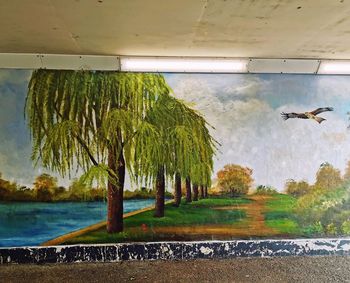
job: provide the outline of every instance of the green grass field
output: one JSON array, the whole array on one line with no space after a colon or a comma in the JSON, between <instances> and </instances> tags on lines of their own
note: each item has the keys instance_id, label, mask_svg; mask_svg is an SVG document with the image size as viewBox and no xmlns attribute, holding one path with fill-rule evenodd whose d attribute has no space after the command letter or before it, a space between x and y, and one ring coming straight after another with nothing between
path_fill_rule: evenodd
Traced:
<instances>
[{"instance_id":1,"label":"green grass field","mask_svg":"<svg viewBox=\"0 0 350 283\"><path fill-rule=\"evenodd\" d=\"M208 199L204 199L187 204L183 202L179 208L174 207L172 204L167 204L165 210L165 217L161 218L157 218L153 217L154 211L148 211L126 218L124 221L125 232L117 234L107 234L105 227L100 229L69 240L65 244L86 243L103 243L110 242L141 241L150 241L155 239L158 237L152 231L152 227L169 226L185 226L202 225L225 224L233 224L245 218L245 212L242 210L216 210L210 208L222 206L232 206L241 204L250 203L250 199L240 198L231 199L219 198L212 198ZM147 232L143 231L141 227L146 225L147 229Z\"/></svg>"},{"instance_id":2,"label":"green grass field","mask_svg":"<svg viewBox=\"0 0 350 283\"><path fill-rule=\"evenodd\" d=\"M272 199L267 201L266 205L265 220L265 224L269 227L276 229L282 233L289 234L287 235L293 236L301 234L301 231L296 221L295 216L293 213L293 209L295 208L296 203L296 199L290 195L282 194L274 194Z\"/></svg>"},{"instance_id":3,"label":"green grass field","mask_svg":"<svg viewBox=\"0 0 350 283\"><path fill-rule=\"evenodd\" d=\"M196 235L197 239L215 239L216 236L211 234L210 229L223 229L228 238L237 238L242 237L241 231L248 229L253 229L252 232L257 237L263 237L268 234L268 237L299 236L303 234L297 223L293 210L296 204L296 199L288 195L282 194L275 194L271 195L249 195L251 196L233 198L225 197L214 197L193 202L188 204L183 201L178 209L170 203L167 204L165 210L165 217L161 218L157 218L153 217L154 211L152 210L143 212L124 219L124 232L116 234L108 234L105 227L68 240L63 244L90 243L111 243L141 241L152 241L192 239L190 234L186 236L186 227L192 227L197 226L202 232ZM177 235L173 235L172 232L158 232L176 227ZM220 207L227 207L224 209L215 209ZM262 216L264 220L259 220Z\"/></svg>"}]
</instances>

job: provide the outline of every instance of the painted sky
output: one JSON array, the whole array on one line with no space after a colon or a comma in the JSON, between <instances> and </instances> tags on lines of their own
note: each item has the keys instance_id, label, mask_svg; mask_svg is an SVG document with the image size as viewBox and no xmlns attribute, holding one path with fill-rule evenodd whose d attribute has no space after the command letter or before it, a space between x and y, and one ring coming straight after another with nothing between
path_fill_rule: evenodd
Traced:
<instances>
[{"instance_id":1,"label":"painted sky","mask_svg":"<svg viewBox=\"0 0 350 283\"><path fill-rule=\"evenodd\" d=\"M274 186L282 192L286 179L305 180L311 183L315 181L315 175L319 167L323 162L327 162L344 171L347 162L350 158L350 132L347 128L348 124L348 118L347 113L350 109L350 78L345 76L279 75L251 75L177 74L167 76L167 81L172 86L176 96L193 104L196 109L203 113L209 123L216 128L211 132L222 145L215 161L215 172L228 163L238 164L252 168L256 186L261 184ZM319 107L334 106L334 112L321 113L328 120L320 124L311 120L296 119L282 120L280 112L298 112L311 111Z\"/></svg>"},{"instance_id":2,"label":"painted sky","mask_svg":"<svg viewBox=\"0 0 350 283\"><path fill-rule=\"evenodd\" d=\"M166 74L166 80L173 89L175 96L186 101L202 113L213 127L212 134L222 145L215 159L214 177L216 172L226 164L233 163L247 166L253 169L253 176L256 184L272 185L282 191L286 179L306 180L312 183L321 163L327 162L344 171L347 162L350 158L350 132L347 128L348 124L348 117L347 113L350 109L350 78L345 76L280 75L194 74ZM27 86L31 71L19 70L0 70L0 170L5 178L16 181L21 184L32 185L35 176L46 170L39 167L34 168L30 160L31 146L29 132L24 117L24 104ZM328 120L319 125L316 121L298 119L282 120L279 112L303 112L326 106L334 107L335 112L327 112L320 115ZM61 178L60 183L66 185L70 182Z\"/></svg>"}]
</instances>

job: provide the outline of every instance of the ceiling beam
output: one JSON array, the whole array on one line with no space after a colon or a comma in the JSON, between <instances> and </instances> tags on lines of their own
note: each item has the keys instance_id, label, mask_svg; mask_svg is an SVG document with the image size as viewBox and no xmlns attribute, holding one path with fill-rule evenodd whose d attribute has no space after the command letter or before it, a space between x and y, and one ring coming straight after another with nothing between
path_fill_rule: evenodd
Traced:
<instances>
[{"instance_id":1,"label":"ceiling beam","mask_svg":"<svg viewBox=\"0 0 350 283\"><path fill-rule=\"evenodd\" d=\"M299 59L279 58L239 58L217 57L181 57L171 56L167 57L145 56L140 57L136 56L109 56L87 55L38 54L17 53L0 53L0 68L23 69L51 69L74 70L99 70L112 71L145 72L206 73L250 73L254 74L259 73L286 74L350 74L350 60Z\"/></svg>"}]
</instances>

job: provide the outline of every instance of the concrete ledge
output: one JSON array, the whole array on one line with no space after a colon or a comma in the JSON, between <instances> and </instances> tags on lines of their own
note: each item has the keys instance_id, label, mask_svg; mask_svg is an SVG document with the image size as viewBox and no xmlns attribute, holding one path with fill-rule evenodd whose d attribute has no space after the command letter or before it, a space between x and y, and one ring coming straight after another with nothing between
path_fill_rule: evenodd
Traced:
<instances>
[{"instance_id":1,"label":"concrete ledge","mask_svg":"<svg viewBox=\"0 0 350 283\"><path fill-rule=\"evenodd\" d=\"M183 242L129 243L99 245L84 245L37 247L5 248L0 248L0 264L13 263L61 263L84 262L114 262L128 260L174 260L203 258L207 259L218 258L247 257L299 256L332 255L350 255L350 238L344 238L340 239L305 239L283 240L247 240L225 241Z\"/></svg>"}]
</instances>

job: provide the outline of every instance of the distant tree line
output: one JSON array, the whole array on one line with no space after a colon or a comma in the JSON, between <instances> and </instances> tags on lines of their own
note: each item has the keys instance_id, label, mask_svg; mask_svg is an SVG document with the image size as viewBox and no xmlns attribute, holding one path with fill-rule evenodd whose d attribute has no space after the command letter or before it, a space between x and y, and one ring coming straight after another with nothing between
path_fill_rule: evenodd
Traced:
<instances>
[{"instance_id":1,"label":"distant tree line","mask_svg":"<svg viewBox=\"0 0 350 283\"><path fill-rule=\"evenodd\" d=\"M310 193L311 192L317 190L329 190L336 189L342 186L342 185L350 180L350 166L346 169L346 173L342 177L340 170L334 167L330 164L326 162L326 163L321 164L319 169L316 174L316 180L314 184L310 184L304 180L298 181L291 179L286 181L285 186L285 192L290 195L295 196L293 197L299 198Z\"/></svg>"},{"instance_id":2,"label":"distant tree line","mask_svg":"<svg viewBox=\"0 0 350 283\"><path fill-rule=\"evenodd\" d=\"M106 200L106 188L100 187L90 187L76 179L72 181L71 185L67 188L58 185L57 178L45 173L36 177L32 188L27 188L29 187L19 185L15 182L11 182L2 178L1 172L0 174L0 201L40 202L49 202L72 201L76 202L89 201L102 201ZM126 190L124 194L124 199L140 199L155 198L155 191L142 187L143 188L133 191ZM173 196L167 192L165 197L169 198Z\"/></svg>"},{"instance_id":3,"label":"distant tree line","mask_svg":"<svg viewBox=\"0 0 350 283\"><path fill-rule=\"evenodd\" d=\"M269 195L278 194L278 192L275 188L271 186L260 185L256 187L255 193L259 195Z\"/></svg>"}]
</instances>

